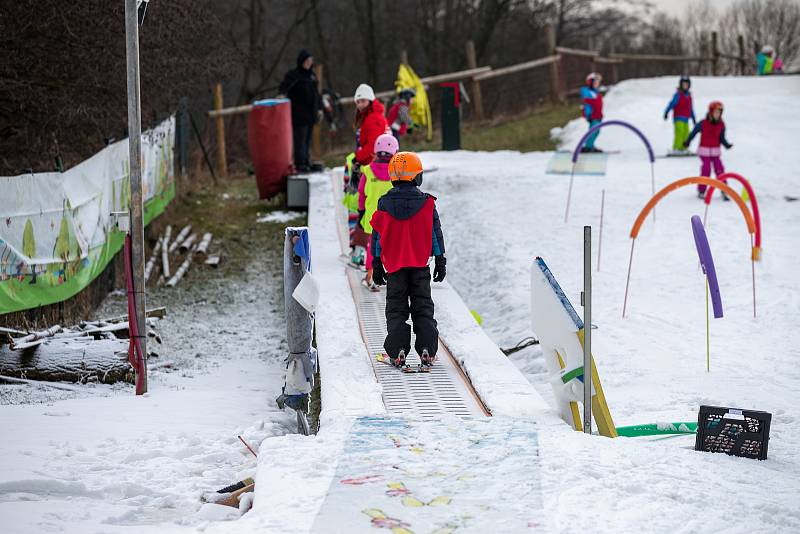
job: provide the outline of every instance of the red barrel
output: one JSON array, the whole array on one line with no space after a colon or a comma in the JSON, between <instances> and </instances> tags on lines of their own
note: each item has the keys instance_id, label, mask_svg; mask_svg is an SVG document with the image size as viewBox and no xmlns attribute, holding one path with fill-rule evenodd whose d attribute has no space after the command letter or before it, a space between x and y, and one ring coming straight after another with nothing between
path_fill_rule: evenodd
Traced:
<instances>
[{"instance_id":1,"label":"red barrel","mask_svg":"<svg viewBox=\"0 0 800 534\"><path fill-rule=\"evenodd\" d=\"M292 161L292 143L291 105L289 99L269 99L254 102L253 107L249 115L248 128L248 145L255 171L257 185L260 199L267 199L286 189L286 177L290 173Z\"/></svg>"}]
</instances>

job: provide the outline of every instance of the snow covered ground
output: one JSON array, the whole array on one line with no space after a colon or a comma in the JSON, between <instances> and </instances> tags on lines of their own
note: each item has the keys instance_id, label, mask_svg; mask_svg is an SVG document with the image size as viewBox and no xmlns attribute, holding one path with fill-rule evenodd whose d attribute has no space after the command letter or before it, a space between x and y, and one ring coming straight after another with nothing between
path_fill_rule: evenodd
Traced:
<instances>
[{"instance_id":1,"label":"snow covered ground","mask_svg":"<svg viewBox=\"0 0 800 534\"><path fill-rule=\"evenodd\" d=\"M239 519L238 509L201 503L201 496L256 473L256 460L236 438L239 434L256 448L263 439L296 431L294 414L278 411L274 400L283 384L283 361L286 351L282 283L282 259L279 252L258 249L250 262L232 276L226 265L217 270L192 270L185 282L175 288L160 288L151 293L148 306L167 305L169 315L157 326L165 345L152 347L161 355L151 361L149 392L143 397L135 397L131 386L73 386L74 392L46 390L30 392L31 387L0 386L3 391L17 390L4 396L0 412L0 531L8 534L43 532L195 532L212 523ZM97 314L103 318L124 313L123 297L112 295ZM282 224L257 224L257 231L282 233Z\"/></svg>"},{"instance_id":2,"label":"snow covered ground","mask_svg":"<svg viewBox=\"0 0 800 534\"><path fill-rule=\"evenodd\" d=\"M545 504L554 531L641 529L652 531L797 531L800 527L800 463L797 459L800 404L799 335L795 326L800 316L800 280L796 275L800 225L800 203L786 202L783 195L800 196L798 140L800 136L800 77L770 78L693 78L697 117L702 117L709 100L722 99L728 138L735 148L722 154L726 169L749 178L757 194L763 229L763 260L756 263L757 319L753 319L748 235L741 212L733 202L712 201L707 229L721 287L725 317L711 322L711 373L705 372L705 290L691 231L690 216L703 214L703 204L688 187L669 194L657 207L657 223L648 218L637 240L626 320L621 318L631 225L650 195L650 170L644 146L633 133L621 127L604 128L596 144L622 153L610 155L606 177L576 176L569 224L563 222L569 176L543 174L551 153L424 153L423 162L439 169L425 178L425 186L438 200L447 246L449 279L471 308L481 313L484 328L500 346L508 347L532 333L530 323L529 273L534 256L543 256L577 309L582 281L582 225L593 225L596 254L601 191L606 189L601 271L594 273L593 350L611 411L618 426L646 422L696 420L699 404L709 404L770 411L773 416L768 462L757 462L693 452L693 436L656 441L585 439L578 434L540 435L544 468L551 461L556 468L544 474ZM671 77L628 81L618 85L606 97L605 118L630 121L644 132L660 155L671 145L672 125L660 118L677 81ZM677 179L698 174L698 158L669 158L656 161L656 190ZM545 398L552 399L541 354L534 347L512 357ZM560 132L563 149L572 149L587 127L578 119ZM736 510L735 522L723 510Z\"/></svg>"},{"instance_id":3,"label":"snow covered ground","mask_svg":"<svg viewBox=\"0 0 800 534\"><path fill-rule=\"evenodd\" d=\"M503 348L530 334L529 275L534 256L543 256L576 308L582 277L582 225L598 226L600 191L605 189L602 265L594 280L594 354L615 424L695 420L700 403L764 410L774 414L767 462L693 452L693 436L655 440L609 439L576 433L547 415L537 421L538 473L520 472L516 476L540 481L543 512L528 523L541 532L797 532L800 528L800 436L796 432L800 410L799 334L793 328L800 317L800 280L796 275L800 204L785 202L784 195L799 196L800 77L693 79L698 116L712 98L723 100L732 150L722 155L727 168L750 179L758 195L764 235L763 260L756 264L758 318L752 317L748 234L736 205L713 200L707 228L721 286L726 317L712 322L711 373L705 371L704 280L698 268L689 219L704 210L691 189L677 190L658 205L658 221L647 220L637 242L627 319L620 318L632 222L650 195L650 171L643 146L632 133L619 127L603 130L597 145L622 152L610 156L606 177L576 177L569 225L562 223L568 176L543 174L551 153L424 153L422 162L439 170L426 176L424 188L437 196L447 244L448 280L470 307L481 314L485 331ZM165 334L168 357L180 359L181 373L157 373L144 400L111 390L42 404L0 406L0 515L3 532L307 532L313 525L342 456L355 415L382 412L354 321L355 312L341 267L326 272L320 251L335 252L335 231L312 224L312 251L323 294L337 298L320 306L318 334L323 390L322 430L317 437L294 436L292 415L275 411L273 399L280 387L283 346L263 339L283 339L281 287L256 261L248 267L246 281L221 281L217 298L201 306L188 294L163 325L183 325ZM671 143L671 124L660 119L677 80L666 78L623 82L606 96L606 118L627 120L641 128L661 155ZM233 524L237 511L199 504L200 494L254 473L256 465L235 439L238 432L260 447L255 508ZM534 347L515 354L512 359L546 400L552 398L541 356ZM698 172L698 161L693 158L656 160L656 187ZM455 353L468 351L467 330L448 340L449 307L440 310L444 338ZM566 150L583 134L586 124L576 120L560 131ZM516 480L509 474L504 498L515 499ZM514 412L511 400L500 411Z\"/></svg>"}]
</instances>

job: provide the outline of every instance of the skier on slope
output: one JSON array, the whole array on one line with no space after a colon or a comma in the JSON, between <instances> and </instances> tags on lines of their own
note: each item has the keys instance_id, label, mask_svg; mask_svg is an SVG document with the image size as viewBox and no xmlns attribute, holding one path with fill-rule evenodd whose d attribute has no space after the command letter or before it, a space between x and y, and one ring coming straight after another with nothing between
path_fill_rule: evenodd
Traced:
<instances>
[{"instance_id":1,"label":"skier on slope","mask_svg":"<svg viewBox=\"0 0 800 534\"><path fill-rule=\"evenodd\" d=\"M395 101L388 111L387 120L390 126L392 133L398 140L403 136L412 131L413 127L413 122L409 111L412 101L416 94L414 88L407 88L399 91Z\"/></svg>"},{"instance_id":2,"label":"skier on slope","mask_svg":"<svg viewBox=\"0 0 800 534\"><path fill-rule=\"evenodd\" d=\"M722 119L723 105L721 101L713 101L709 104L706 118L697 123L687 139L683 144L683 148L688 148L694 137L699 133L701 134L699 147L697 153L701 160L701 176L710 177L712 165L716 178L725 172L724 167L720 158L721 154L720 144L728 150L734 146L727 141L725 134L726 127ZM703 199L706 188L706 184L697 184L698 197ZM723 194L723 199L728 200L727 196Z\"/></svg>"},{"instance_id":3,"label":"skier on slope","mask_svg":"<svg viewBox=\"0 0 800 534\"><path fill-rule=\"evenodd\" d=\"M389 174L389 162L394 154L398 152L399 146L397 139L389 134L383 134L376 139L374 147L375 159L368 165L361 167L362 171L358 188L358 222L367 236L366 261L367 273L363 281L364 285L371 291L378 291L379 289L372 279L371 235L373 231L370 221L377 208L379 199L391 189L392 185Z\"/></svg>"},{"instance_id":4,"label":"skier on slope","mask_svg":"<svg viewBox=\"0 0 800 534\"><path fill-rule=\"evenodd\" d=\"M370 221L372 227L373 281L379 285L387 285L385 314L387 331L384 347L393 366L404 367L406 356L410 351L411 328L407 321L410 314L416 336L415 347L423 366L432 366L438 349L438 333L430 287L431 276L428 264L430 256L436 257L432 281L442 282L446 274L445 246L434 197L421 191L423 168L420 158L413 152L397 152L389 162L389 175L393 186L378 202L377 210Z\"/></svg>"},{"instance_id":5,"label":"skier on slope","mask_svg":"<svg viewBox=\"0 0 800 534\"><path fill-rule=\"evenodd\" d=\"M602 81L602 77L599 73L593 72L586 76L585 84L580 90L582 101L582 112L584 117L589 123L590 129L600 123L603 118L603 98L599 89ZM602 152L594 144L600 132L597 130L589 136L581 149L583 153Z\"/></svg>"},{"instance_id":6,"label":"skier on slope","mask_svg":"<svg viewBox=\"0 0 800 534\"><path fill-rule=\"evenodd\" d=\"M693 108L692 96L690 92L691 81L688 75L684 75L680 79L678 88L664 112L664 120L668 119L669 112L672 111L674 128L674 140L671 155L683 155L688 153L683 144L686 140L689 134L688 122L691 119L693 126L697 124Z\"/></svg>"},{"instance_id":7,"label":"skier on slope","mask_svg":"<svg viewBox=\"0 0 800 534\"><path fill-rule=\"evenodd\" d=\"M358 223L358 198L357 193L360 180L362 166L370 165L374 157L374 145L378 136L389 131L384 112L384 105L377 99L371 86L362 83L357 88L354 95L356 110L353 126L356 136L356 149L351 160L349 157L349 181L345 186L345 201L349 211L349 223L353 231L351 235L351 261L358 265L364 265L367 242L367 237L363 229Z\"/></svg>"}]
</instances>

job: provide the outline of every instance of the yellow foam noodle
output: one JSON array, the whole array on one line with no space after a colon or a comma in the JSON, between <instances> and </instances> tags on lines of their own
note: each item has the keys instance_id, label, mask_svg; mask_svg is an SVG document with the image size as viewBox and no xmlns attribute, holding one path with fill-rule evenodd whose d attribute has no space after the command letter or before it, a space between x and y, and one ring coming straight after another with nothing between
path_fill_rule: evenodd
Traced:
<instances>
[{"instance_id":1,"label":"yellow foam noodle","mask_svg":"<svg viewBox=\"0 0 800 534\"><path fill-rule=\"evenodd\" d=\"M435 498L428 503L428 506L437 506L446 505L450 504L451 500L451 498L447 496L440 496Z\"/></svg>"},{"instance_id":2,"label":"yellow foam noodle","mask_svg":"<svg viewBox=\"0 0 800 534\"><path fill-rule=\"evenodd\" d=\"M591 364L592 384L596 393L592 398L592 412L599 433L604 436L613 438L618 436L611 414L606 401L593 355L591 357ZM584 344L584 329L580 329L577 334L582 348Z\"/></svg>"}]
</instances>

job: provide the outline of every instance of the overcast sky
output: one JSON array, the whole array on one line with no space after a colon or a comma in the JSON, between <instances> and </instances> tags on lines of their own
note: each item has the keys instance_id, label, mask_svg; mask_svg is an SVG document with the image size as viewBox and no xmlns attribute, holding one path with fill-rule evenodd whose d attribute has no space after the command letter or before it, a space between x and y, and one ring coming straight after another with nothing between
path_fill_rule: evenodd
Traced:
<instances>
[{"instance_id":1,"label":"overcast sky","mask_svg":"<svg viewBox=\"0 0 800 534\"><path fill-rule=\"evenodd\" d=\"M688 6L693 3L696 3L700 0L651 0L654 6L658 9L674 16L682 16L686 11ZM710 4L719 9L724 9L737 0L715 0Z\"/></svg>"}]
</instances>

